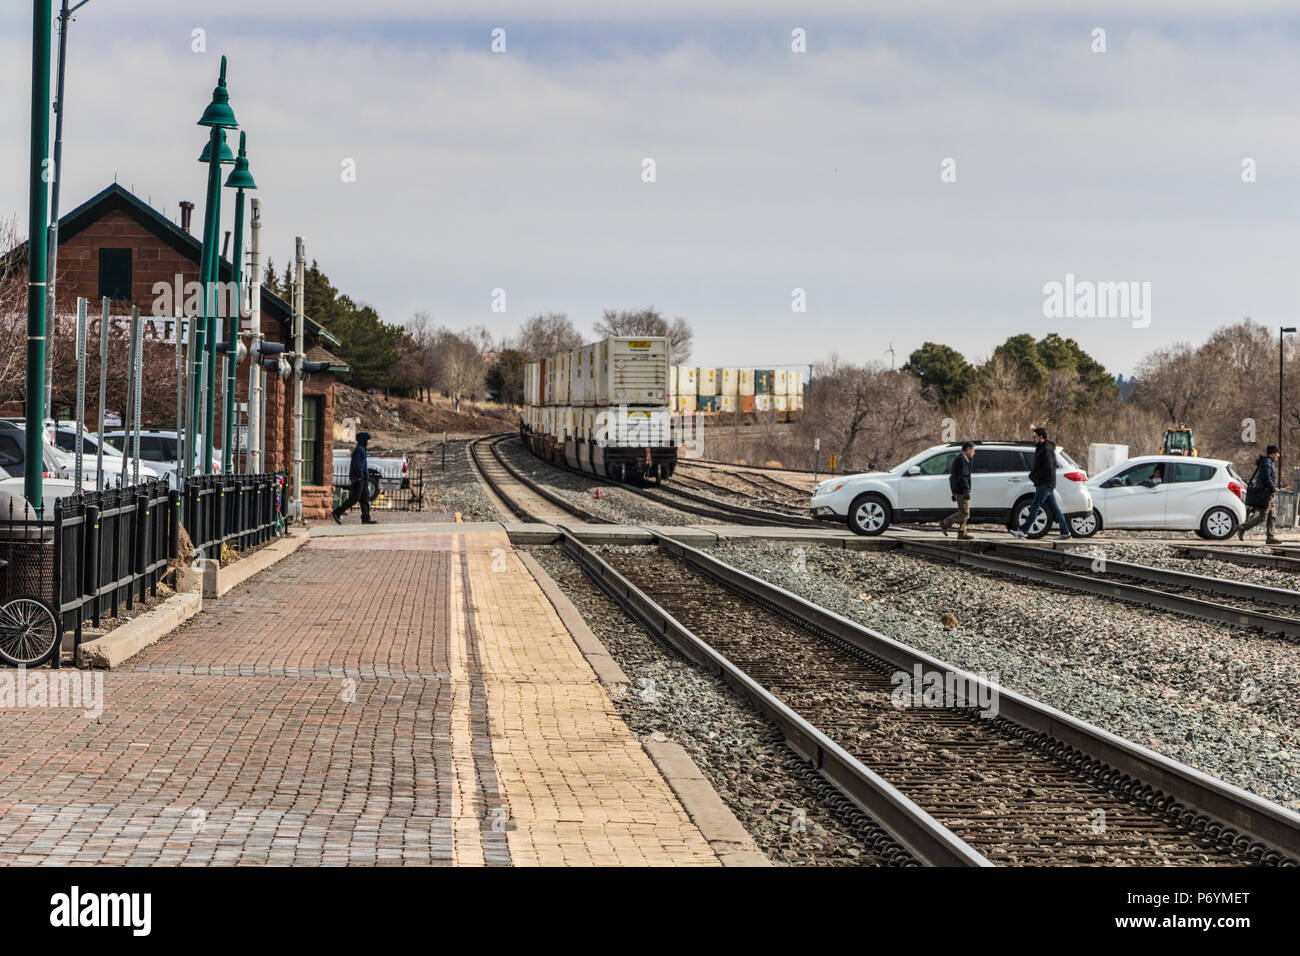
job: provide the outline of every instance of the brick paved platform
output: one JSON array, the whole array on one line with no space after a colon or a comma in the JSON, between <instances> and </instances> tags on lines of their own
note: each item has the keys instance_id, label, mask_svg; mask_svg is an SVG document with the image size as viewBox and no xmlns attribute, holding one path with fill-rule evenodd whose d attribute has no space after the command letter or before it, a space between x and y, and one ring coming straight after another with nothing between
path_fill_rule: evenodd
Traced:
<instances>
[{"instance_id":1,"label":"brick paved platform","mask_svg":"<svg viewBox=\"0 0 1300 956\"><path fill-rule=\"evenodd\" d=\"M417 533L317 540L236 590L119 671L103 674L103 715L88 720L80 709L0 708L0 863L470 865L716 864L716 857L627 727L502 531Z\"/></svg>"}]
</instances>

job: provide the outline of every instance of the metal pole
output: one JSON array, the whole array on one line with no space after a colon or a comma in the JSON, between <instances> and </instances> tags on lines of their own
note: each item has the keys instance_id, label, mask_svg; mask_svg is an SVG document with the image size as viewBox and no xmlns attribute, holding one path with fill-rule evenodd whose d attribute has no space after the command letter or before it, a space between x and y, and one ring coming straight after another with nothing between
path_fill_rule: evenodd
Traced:
<instances>
[{"instance_id":1,"label":"metal pole","mask_svg":"<svg viewBox=\"0 0 1300 956\"><path fill-rule=\"evenodd\" d=\"M267 375L265 369L259 368L258 373L259 384L258 389L259 402L258 419L258 457L259 473L264 473L267 468L266 443L266 423Z\"/></svg>"},{"instance_id":2,"label":"metal pole","mask_svg":"<svg viewBox=\"0 0 1300 956\"><path fill-rule=\"evenodd\" d=\"M236 390L236 370L238 358L237 345L240 341L238 324L242 310L242 269L245 191L241 187L236 194L234 226L234 255L232 265L232 281L234 286L236 309L227 319L227 343L225 400L223 404L223 473L234 473L234 457L232 453L236 414L235 402Z\"/></svg>"},{"instance_id":3,"label":"metal pole","mask_svg":"<svg viewBox=\"0 0 1300 956\"><path fill-rule=\"evenodd\" d=\"M103 296L100 341L100 356L97 429L97 467L96 490L102 492L104 485L104 469L103 464L106 391L108 355L110 299Z\"/></svg>"},{"instance_id":4,"label":"metal pole","mask_svg":"<svg viewBox=\"0 0 1300 956\"><path fill-rule=\"evenodd\" d=\"M59 22L59 45L56 70L56 89L54 102L55 122L55 133L53 151L53 179L51 191L50 223L48 230L48 261L49 279L47 287L47 314L51 316L57 327L57 313L55 301L55 289L57 277L57 257L60 184L62 169L62 139L65 65L68 23L69 19L68 0L62 0ZM45 386L44 415L47 419L51 417L53 357L53 344L58 336L53 336L47 351L45 365Z\"/></svg>"},{"instance_id":5,"label":"metal pole","mask_svg":"<svg viewBox=\"0 0 1300 956\"><path fill-rule=\"evenodd\" d=\"M134 419L131 411L139 405L138 391L141 386L139 379L139 358L137 354L138 343L139 315L138 307L134 307L129 328L128 353L128 376L127 401L122 413L124 433L122 470L119 486L126 485L132 445L132 426Z\"/></svg>"},{"instance_id":6,"label":"metal pole","mask_svg":"<svg viewBox=\"0 0 1300 956\"><path fill-rule=\"evenodd\" d=\"M176 420L178 432L177 437L179 441L184 419L184 376L183 343L184 319L181 308L177 308L175 319L176 353L175 358L175 367L177 379L176 388Z\"/></svg>"},{"instance_id":7,"label":"metal pole","mask_svg":"<svg viewBox=\"0 0 1300 956\"><path fill-rule=\"evenodd\" d=\"M140 318L140 311L138 307L133 307L131 330L134 359L133 370L136 383L134 393L131 459L132 463L132 485L139 486L140 440L140 429L143 383L142 367L143 363L143 324Z\"/></svg>"},{"instance_id":8,"label":"metal pole","mask_svg":"<svg viewBox=\"0 0 1300 956\"><path fill-rule=\"evenodd\" d=\"M203 307L199 316L192 317L189 341L189 357L191 370L189 424L185 438L184 475L192 473L198 449L197 440L202 421L203 397L203 370L205 321L210 305L210 278L208 274L209 252L213 228L214 210L213 193L219 191L220 128L212 127L210 134L210 156L204 221L203 244L200 260L200 281L204 289Z\"/></svg>"},{"instance_id":9,"label":"metal pole","mask_svg":"<svg viewBox=\"0 0 1300 956\"><path fill-rule=\"evenodd\" d=\"M217 340L218 321L216 299L217 284L220 273L220 221L221 189L218 150L214 150L210 165L216 171L212 201L213 207L213 219L209 250L208 281L205 288L208 307L206 311L205 378L206 382L203 433L203 461L204 475L213 473L215 433L215 403L218 378L215 345Z\"/></svg>"},{"instance_id":10,"label":"metal pole","mask_svg":"<svg viewBox=\"0 0 1300 956\"><path fill-rule=\"evenodd\" d=\"M1284 354L1283 337L1284 333L1296 333L1296 327L1280 327L1279 334L1279 376L1278 399L1278 437L1277 446L1279 450L1279 457L1276 471L1280 487L1280 469L1283 427L1283 394Z\"/></svg>"},{"instance_id":11,"label":"metal pole","mask_svg":"<svg viewBox=\"0 0 1300 956\"><path fill-rule=\"evenodd\" d=\"M76 348L77 374L76 407L75 453L74 494L79 494L82 490L84 439L86 349L87 300L79 296L76 301L77 309Z\"/></svg>"},{"instance_id":12,"label":"metal pole","mask_svg":"<svg viewBox=\"0 0 1300 956\"><path fill-rule=\"evenodd\" d=\"M303 513L302 500L302 438L303 392L302 376L300 370L303 359L305 260L305 251L302 237L296 237L296 279L294 295L294 348L295 354L293 440L293 489L294 507L290 518L301 522Z\"/></svg>"},{"instance_id":13,"label":"metal pole","mask_svg":"<svg viewBox=\"0 0 1300 956\"><path fill-rule=\"evenodd\" d=\"M260 315L261 275L260 246L261 214L261 200L253 197L251 204L250 240L251 246L250 277L250 322L252 337L249 353L250 359L250 378L248 396L248 454L245 471L251 475L261 472L262 451L259 436L262 394L260 368L260 346L261 338Z\"/></svg>"},{"instance_id":14,"label":"metal pole","mask_svg":"<svg viewBox=\"0 0 1300 956\"><path fill-rule=\"evenodd\" d=\"M28 328L26 377L24 495L40 519L44 513L42 476L44 459L43 427L45 400L44 370L46 353L47 258L48 244L39 240L47 235L49 156L50 71L52 0L33 0L32 86L30 128L28 300Z\"/></svg>"}]
</instances>

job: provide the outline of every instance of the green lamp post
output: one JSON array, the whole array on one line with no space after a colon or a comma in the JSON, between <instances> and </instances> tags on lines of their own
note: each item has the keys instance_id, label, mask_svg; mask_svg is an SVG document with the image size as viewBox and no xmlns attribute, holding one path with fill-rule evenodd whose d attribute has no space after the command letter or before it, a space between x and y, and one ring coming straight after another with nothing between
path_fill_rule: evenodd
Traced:
<instances>
[{"instance_id":1,"label":"green lamp post","mask_svg":"<svg viewBox=\"0 0 1300 956\"><path fill-rule=\"evenodd\" d=\"M48 229L50 75L52 0L35 0L33 7L33 32L29 204L28 280L26 365L24 495L39 518L44 514L42 474L43 448L44 369L45 363L47 258L48 248L45 239Z\"/></svg>"},{"instance_id":2,"label":"green lamp post","mask_svg":"<svg viewBox=\"0 0 1300 956\"><path fill-rule=\"evenodd\" d=\"M193 364L191 416L185 463L187 469L192 466L195 448L194 443L202 421L204 440L202 460L204 473L212 472L216 369L215 352L215 283L220 219L220 178L219 167L222 162L233 163L234 158L225 142L224 130L238 127L226 87L226 57L222 55L218 85L214 88L212 99L197 124L210 128L209 143L199 160L208 164L208 178L200 272L200 280L204 288L203 320L195 322L191 345ZM205 393L202 385L205 361L208 386Z\"/></svg>"},{"instance_id":3,"label":"green lamp post","mask_svg":"<svg viewBox=\"0 0 1300 956\"><path fill-rule=\"evenodd\" d=\"M223 469L224 473L234 473L234 447L236 372L239 359L239 322L242 303L242 268L245 190L255 190L257 186L250 172L246 151L246 133L241 131L239 153L224 186L236 189L234 229L233 274L236 308L227 319L226 352L227 377L224 404Z\"/></svg>"}]
</instances>

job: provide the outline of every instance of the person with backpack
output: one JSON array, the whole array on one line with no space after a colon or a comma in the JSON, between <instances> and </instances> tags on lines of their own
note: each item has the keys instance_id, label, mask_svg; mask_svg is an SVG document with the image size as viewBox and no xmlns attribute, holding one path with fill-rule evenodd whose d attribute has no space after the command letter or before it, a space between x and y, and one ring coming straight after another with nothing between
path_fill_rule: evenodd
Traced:
<instances>
[{"instance_id":1,"label":"person with backpack","mask_svg":"<svg viewBox=\"0 0 1300 956\"><path fill-rule=\"evenodd\" d=\"M957 511L941 520L939 524L940 529L946 537L954 522L958 524L958 539L970 540L974 537L967 532L970 515L971 477L971 465L975 452L974 442L967 441L962 444L960 453L954 458L950 471L949 481L953 499L957 504Z\"/></svg>"},{"instance_id":2,"label":"person with backpack","mask_svg":"<svg viewBox=\"0 0 1300 956\"><path fill-rule=\"evenodd\" d=\"M1072 536L1065 518L1055 497L1056 465L1055 444L1048 439L1046 429L1037 426L1033 431L1033 439L1035 446L1034 462L1028 477L1034 486L1034 495L1023 524L1012 530L1013 537L1026 538L1041 508L1046 510L1049 529L1054 519L1059 529L1058 539L1069 540Z\"/></svg>"},{"instance_id":3,"label":"person with backpack","mask_svg":"<svg viewBox=\"0 0 1300 956\"><path fill-rule=\"evenodd\" d=\"M1271 545L1282 543L1276 536L1276 499L1277 483L1275 465L1281 455L1278 446L1269 444L1266 450L1266 454L1257 458L1255 470L1248 484L1245 500L1248 510L1248 517L1238 530L1238 539L1243 541L1246 532L1266 519L1266 542Z\"/></svg>"}]
</instances>

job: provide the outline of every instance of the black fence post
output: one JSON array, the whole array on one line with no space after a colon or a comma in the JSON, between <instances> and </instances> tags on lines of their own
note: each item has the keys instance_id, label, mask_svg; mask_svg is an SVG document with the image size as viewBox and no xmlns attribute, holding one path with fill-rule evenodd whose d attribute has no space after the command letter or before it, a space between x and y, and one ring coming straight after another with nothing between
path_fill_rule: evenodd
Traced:
<instances>
[{"instance_id":1,"label":"black fence post","mask_svg":"<svg viewBox=\"0 0 1300 956\"><path fill-rule=\"evenodd\" d=\"M85 513L86 535L85 540L84 593L91 596L92 604L92 623L97 629L100 625L101 613L101 539L100 508L97 504L87 506ZM77 636L77 647L81 636Z\"/></svg>"},{"instance_id":2,"label":"black fence post","mask_svg":"<svg viewBox=\"0 0 1300 956\"><path fill-rule=\"evenodd\" d=\"M167 496L169 520L169 558L178 559L180 555L180 539L179 535L181 523L181 496L178 490L169 490Z\"/></svg>"},{"instance_id":3,"label":"black fence post","mask_svg":"<svg viewBox=\"0 0 1300 956\"><path fill-rule=\"evenodd\" d=\"M142 604L146 599L147 582L146 578L149 564L147 545L149 538L149 511L147 495L137 492L135 503L135 540L133 572L137 579L139 600Z\"/></svg>"}]
</instances>

